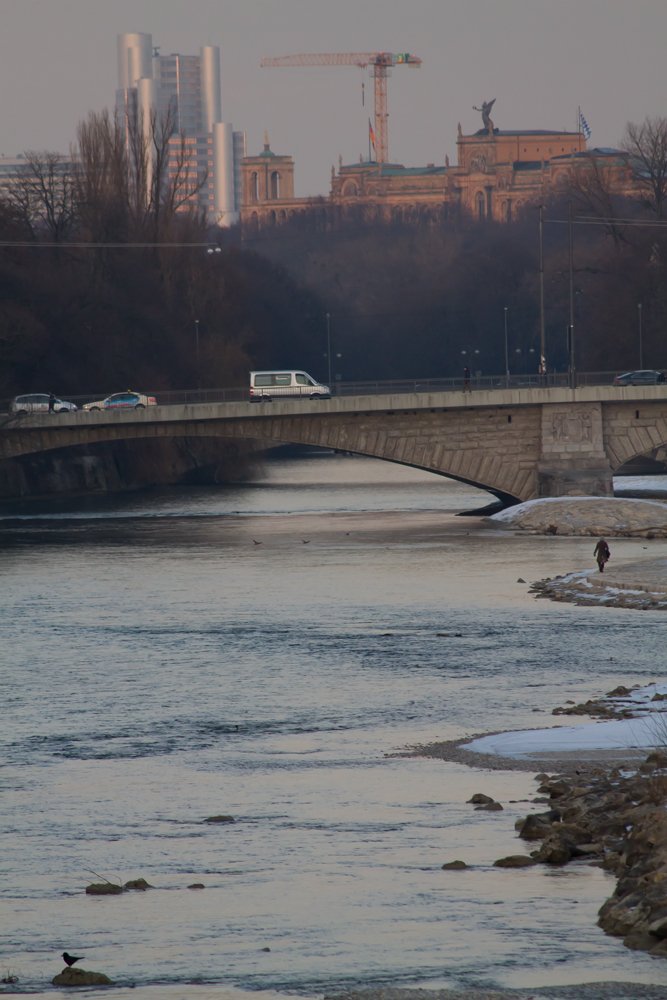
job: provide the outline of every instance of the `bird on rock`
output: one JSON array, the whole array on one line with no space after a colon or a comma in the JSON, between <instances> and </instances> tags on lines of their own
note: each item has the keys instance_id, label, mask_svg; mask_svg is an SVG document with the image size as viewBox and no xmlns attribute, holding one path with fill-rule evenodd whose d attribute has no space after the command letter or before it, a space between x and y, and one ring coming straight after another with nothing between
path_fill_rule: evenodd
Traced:
<instances>
[{"instance_id":1,"label":"bird on rock","mask_svg":"<svg viewBox=\"0 0 667 1000\"><path fill-rule=\"evenodd\" d=\"M75 956L69 955L66 951L61 955L68 967L72 967L75 963L81 960L84 956Z\"/></svg>"}]
</instances>

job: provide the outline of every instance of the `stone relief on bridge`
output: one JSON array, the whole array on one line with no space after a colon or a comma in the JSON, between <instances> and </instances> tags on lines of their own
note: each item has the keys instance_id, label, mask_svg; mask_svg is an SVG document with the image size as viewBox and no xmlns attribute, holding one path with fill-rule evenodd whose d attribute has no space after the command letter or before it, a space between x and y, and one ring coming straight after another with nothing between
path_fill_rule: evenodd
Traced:
<instances>
[{"instance_id":1,"label":"stone relief on bridge","mask_svg":"<svg viewBox=\"0 0 667 1000\"><path fill-rule=\"evenodd\" d=\"M555 441L561 441L567 443L593 442L593 419L590 411L565 411L554 415L552 423L553 436Z\"/></svg>"}]
</instances>

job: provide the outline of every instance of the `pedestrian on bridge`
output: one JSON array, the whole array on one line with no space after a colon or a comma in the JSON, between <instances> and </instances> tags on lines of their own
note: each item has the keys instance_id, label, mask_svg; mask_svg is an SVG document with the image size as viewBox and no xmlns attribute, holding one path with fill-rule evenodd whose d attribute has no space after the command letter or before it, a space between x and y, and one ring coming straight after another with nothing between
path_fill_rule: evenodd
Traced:
<instances>
[{"instance_id":1,"label":"pedestrian on bridge","mask_svg":"<svg viewBox=\"0 0 667 1000\"><path fill-rule=\"evenodd\" d=\"M604 573L604 566L610 557L610 550L605 538L600 538L595 548L594 552L600 573Z\"/></svg>"},{"instance_id":2,"label":"pedestrian on bridge","mask_svg":"<svg viewBox=\"0 0 667 1000\"><path fill-rule=\"evenodd\" d=\"M463 392L471 392L470 379L470 370L466 365L463 370Z\"/></svg>"},{"instance_id":3,"label":"pedestrian on bridge","mask_svg":"<svg viewBox=\"0 0 667 1000\"><path fill-rule=\"evenodd\" d=\"M48 412L53 413L55 408L56 396L50 391L48 402Z\"/></svg>"}]
</instances>

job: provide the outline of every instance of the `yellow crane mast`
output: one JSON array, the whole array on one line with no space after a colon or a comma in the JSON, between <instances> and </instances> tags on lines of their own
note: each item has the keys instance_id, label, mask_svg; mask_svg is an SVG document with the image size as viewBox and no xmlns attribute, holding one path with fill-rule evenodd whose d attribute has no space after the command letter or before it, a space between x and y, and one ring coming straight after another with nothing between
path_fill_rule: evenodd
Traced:
<instances>
[{"instance_id":1,"label":"yellow crane mast","mask_svg":"<svg viewBox=\"0 0 667 1000\"><path fill-rule=\"evenodd\" d=\"M387 77L392 66L406 65L416 68L421 67L422 59L410 53L398 54L382 52L368 53L304 54L272 58L262 58L261 67L326 66L354 66L362 68L370 66L374 82L374 106L376 157L378 162L388 162L387 93Z\"/></svg>"}]
</instances>

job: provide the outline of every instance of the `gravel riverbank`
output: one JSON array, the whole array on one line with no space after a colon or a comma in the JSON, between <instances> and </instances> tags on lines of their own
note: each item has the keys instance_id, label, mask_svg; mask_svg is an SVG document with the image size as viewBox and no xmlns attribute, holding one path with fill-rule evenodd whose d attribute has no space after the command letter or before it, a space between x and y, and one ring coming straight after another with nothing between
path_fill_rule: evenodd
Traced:
<instances>
[{"instance_id":1,"label":"gravel riverbank","mask_svg":"<svg viewBox=\"0 0 667 1000\"><path fill-rule=\"evenodd\" d=\"M617 568L610 568L608 563L604 573L591 569L546 579L531 584L530 591L537 597L583 605L631 608L641 610L667 610L667 558L641 560L625 564Z\"/></svg>"}]
</instances>

